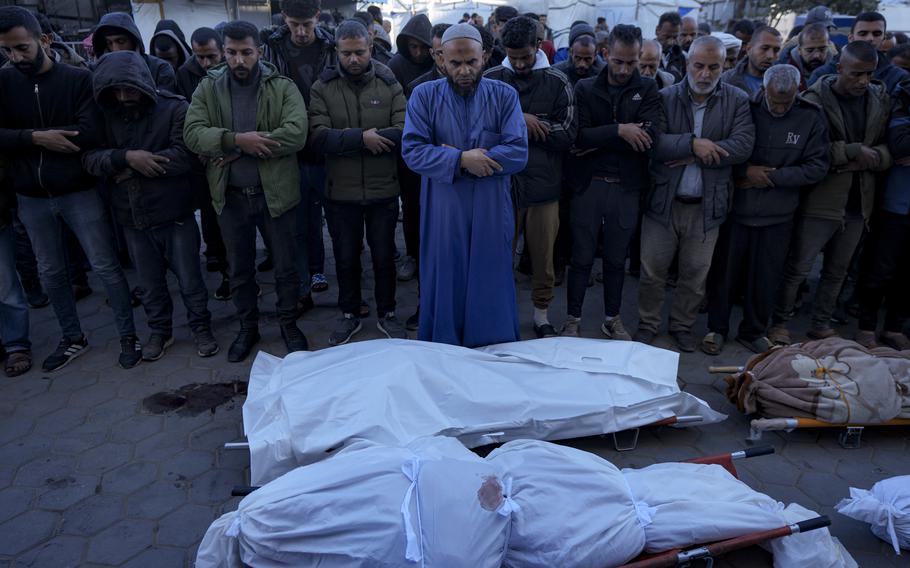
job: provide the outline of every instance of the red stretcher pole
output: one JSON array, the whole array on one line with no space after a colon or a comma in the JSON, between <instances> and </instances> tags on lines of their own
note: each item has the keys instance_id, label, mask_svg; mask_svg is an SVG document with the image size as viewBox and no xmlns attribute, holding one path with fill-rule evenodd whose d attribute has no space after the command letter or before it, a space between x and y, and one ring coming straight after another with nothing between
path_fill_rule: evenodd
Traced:
<instances>
[{"instance_id":1,"label":"red stretcher pole","mask_svg":"<svg viewBox=\"0 0 910 568\"><path fill-rule=\"evenodd\" d=\"M687 564L694 560L718 556L775 539L830 526L831 522L827 516L820 516L815 518L779 528L754 533L714 543L683 551L674 550L624 565L622 568L664 568L680 566Z\"/></svg>"}]
</instances>

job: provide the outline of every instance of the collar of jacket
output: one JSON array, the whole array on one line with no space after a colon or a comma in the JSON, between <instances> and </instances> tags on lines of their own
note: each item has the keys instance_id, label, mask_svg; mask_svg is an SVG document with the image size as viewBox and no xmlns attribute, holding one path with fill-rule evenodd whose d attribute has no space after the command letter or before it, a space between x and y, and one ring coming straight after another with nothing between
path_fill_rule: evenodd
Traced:
<instances>
[{"instance_id":1,"label":"collar of jacket","mask_svg":"<svg viewBox=\"0 0 910 568\"><path fill-rule=\"evenodd\" d=\"M230 77L230 71L227 62L223 62L208 70L207 76L217 83L226 85ZM259 60L260 70L260 82L263 83L281 77L277 68L273 64L261 59Z\"/></svg>"},{"instance_id":2,"label":"collar of jacket","mask_svg":"<svg viewBox=\"0 0 910 568\"><path fill-rule=\"evenodd\" d=\"M542 50L538 49L534 66L533 65L532 71L543 69L550 67L549 61L546 54ZM514 70L507 56L502 63L503 67L513 72L514 74Z\"/></svg>"}]
</instances>

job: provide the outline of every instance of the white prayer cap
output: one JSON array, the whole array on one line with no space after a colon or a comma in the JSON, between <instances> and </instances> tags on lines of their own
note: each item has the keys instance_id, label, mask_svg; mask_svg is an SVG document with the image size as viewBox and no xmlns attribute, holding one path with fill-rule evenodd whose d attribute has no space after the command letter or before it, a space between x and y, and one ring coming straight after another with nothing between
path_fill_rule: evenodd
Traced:
<instances>
[{"instance_id":1,"label":"white prayer cap","mask_svg":"<svg viewBox=\"0 0 910 568\"><path fill-rule=\"evenodd\" d=\"M442 43L444 44L451 40L460 39L470 39L482 44L482 39L479 31L470 24L465 23L461 23L450 26L444 33L442 37Z\"/></svg>"},{"instance_id":2,"label":"white prayer cap","mask_svg":"<svg viewBox=\"0 0 910 568\"><path fill-rule=\"evenodd\" d=\"M723 32L712 32L711 35L720 39L723 43L725 49L740 48L743 41L733 35Z\"/></svg>"}]
</instances>

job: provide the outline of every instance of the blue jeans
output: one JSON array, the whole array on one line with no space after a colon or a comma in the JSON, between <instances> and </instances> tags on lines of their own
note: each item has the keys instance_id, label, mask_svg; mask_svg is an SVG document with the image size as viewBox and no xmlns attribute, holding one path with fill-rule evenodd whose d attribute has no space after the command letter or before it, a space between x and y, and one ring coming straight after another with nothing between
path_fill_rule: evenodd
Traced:
<instances>
[{"instance_id":1,"label":"blue jeans","mask_svg":"<svg viewBox=\"0 0 910 568\"><path fill-rule=\"evenodd\" d=\"M129 287L119 262L105 208L98 193L92 189L50 198L36 198L19 195L19 219L26 228L38 261L39 272L65 338L75 340L83 336L70 281L61 220L69 227L81 245L95 274L104 286L115 317L115 324L120 337L135 335Z\"/></svg>"},{"instance_id":2,"label":"blue jeans","mask_svg":"<svg viewBox=\"0 0 910 568\"><path fill-rule=\"evenodd\" d=\"M125 238L130 254L134 261L141 285L144 289L143 306L147 315L148 325L152 333L172 336L173 304L167 282L167 269L171 270L177 278L181 295L187 314L188 325L194 334L211 329L211 315L207 307L208 295L200 269L200 234L194 216L190 215L184 219L155 228L142 230L124 227Z\"/></svg>"},{"instance_id":3,"label":"blue jeans","mask_svg":"<svg viewBox=\"0 0 910 568\"><path fill-rule=\"evenodd\" d=\"M300 279L300 290L302 296L309 294L311 285L311 278L313 274L324 273L325 255L322 224L323 210L323 200L325 177L325 169L323 164L309 164L300 162L300 187L301 201L297 208L297 231L295 235L298 253L296 266Z\"/></svg>"},{"instance_id":4,"label":"blue jeans","mask_svg":"<svg viewBox=\"0 0 910 568\"><path fill-rule=\"evenodd\" d=\"M31 344L29 337L29 314L24 293L15 269L15 235L12 225L0 227L0 338L7 352L10 353L30 350Z\"/></svg>"}]
</instances>

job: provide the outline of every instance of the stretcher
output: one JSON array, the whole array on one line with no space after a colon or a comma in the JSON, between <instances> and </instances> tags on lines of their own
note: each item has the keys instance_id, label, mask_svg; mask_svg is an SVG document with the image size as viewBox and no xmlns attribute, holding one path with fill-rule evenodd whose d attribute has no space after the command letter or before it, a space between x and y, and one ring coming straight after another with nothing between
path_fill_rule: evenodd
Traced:
<instances>
[{"instance_id":1,"label":"stretcher","mask_svg":"<svg viewBox=\"0 0 910 568\"><path fill-rule=\"evenodd\" d=\"M819 529L830 526L830 520L826 515L769 530L764 530L712 543L695 545L689 548L670 550L656 554L643 555L620 568L656 568L680 566L688 566L695 560L704 561L705 566L712 566L715 558L731 552L767 542L775 539ZM773 454L775 449L770 446L760 446L723 454L708 456L687 460L688 463L720 465L735 477L739 477L734 462L744 459ZM237 497L245 497L259 488L255 486L234 486L230 495Z\"/></svg>"},{"instance_id":2,"label":"stretcher","mask_svg":"<svg viewBox=\"0 0 910 568\"><path fill-rule=\"evenodd\" d=\"M866 427L877 427L910 426L910 419L899 418L877 423L833 423L806 417L775 417L753 419L750 423L750 432L748 437L749 441L761 441L764 432L777 431L792 431L796 429L842 429L838 436L839 444L846 449L855 449L861 447L863 433ZM708 370L712 374L724 374L730 376L748 371L744 366L710 366Z\"/></svg>"},{"instance_id":3,"label":"stretcher","mask_svg":"<svg viewBox=\"0 0 910 568\"><path fill-rule=\"evenodd\" d=\"M713 559L726 554L749 547L762 544L771 540L827 527L832 523L826 515L814 518L769 530L760 531L734 538L684 549L669 550L658 554L643 555L619 568L657 568L690 566L696 560L704 561L704 565L710 568L713 564ZM686 460L689 463L720 465L738 479L738 474L734 462L740 460L774 453L774 448L770 446L761 446L733 452Z\"/></svg>"}]
</instances>

